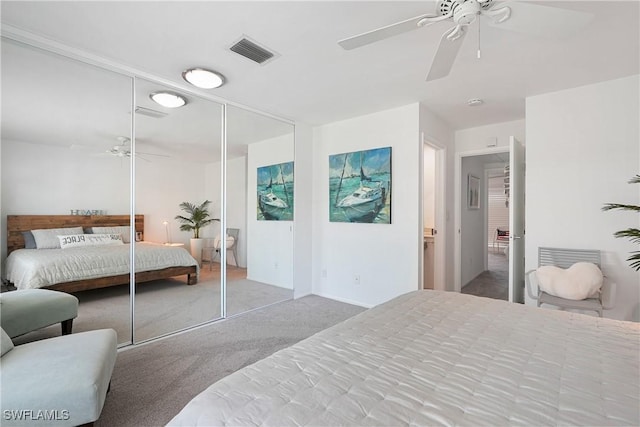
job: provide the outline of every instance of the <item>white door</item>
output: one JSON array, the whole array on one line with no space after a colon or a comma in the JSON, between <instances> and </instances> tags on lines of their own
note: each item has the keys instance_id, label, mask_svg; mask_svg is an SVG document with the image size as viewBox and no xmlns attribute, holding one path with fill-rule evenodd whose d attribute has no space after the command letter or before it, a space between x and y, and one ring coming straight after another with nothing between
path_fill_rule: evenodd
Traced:
<instances>
[{"instance_id":1,"label":"white door","mask_svg":"<svg viewBox=\"0 0 640 427\"><path fill-rule=\"evenodd\" d=\"M524 145L512 136L510 139L510 161L509 186L510 190L509 199L509 228L510 232L509 257L509 302L524 303L525 243L525 223L524 219L525 215L525 150Z\"/></svg>"}]
</instances>

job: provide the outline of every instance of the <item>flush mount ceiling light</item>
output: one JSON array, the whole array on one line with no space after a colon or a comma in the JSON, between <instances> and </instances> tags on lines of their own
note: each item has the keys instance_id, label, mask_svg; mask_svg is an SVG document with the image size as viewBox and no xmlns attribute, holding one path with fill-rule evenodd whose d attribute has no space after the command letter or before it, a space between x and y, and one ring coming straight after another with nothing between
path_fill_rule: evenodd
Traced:
<instances>
[{"instance_id":1,"label":"flush mount ceiling light","mask_svg":"<svg viewBox=\"0 0 640 427\"><path fill-rule=\"evenodd\" d=\"M222 86L225 82L224 77L220 74L214 71L202 68L191 68L184 71L182 74L183 79L194 86L205 89L213 89Z\"/></svg>"},{"instance_id":2,"label":"flush mount ceiling light","mask_svg":"<svg viewBox=\"0 0 640 427\"><path fill-rule=\"evenodd\" d=\"M182 96L178 94L170 92L163 91L151 93L149 96L153 101L164 107L169 108L175 108L183 106L187 104L186 99Z\"/></svg>"},{"instance_id":3,"label":"flush mount ceiling light","mask_svg":"<svg viewBox=\"0 0 640 427\"><path fill-rule=\"evenodd\" d=\"M467 103L467 105L472 107L481 105L485 102L483 100L478 98L473 98L475 99L470 99Z\"/></svg>"}]
</instances>

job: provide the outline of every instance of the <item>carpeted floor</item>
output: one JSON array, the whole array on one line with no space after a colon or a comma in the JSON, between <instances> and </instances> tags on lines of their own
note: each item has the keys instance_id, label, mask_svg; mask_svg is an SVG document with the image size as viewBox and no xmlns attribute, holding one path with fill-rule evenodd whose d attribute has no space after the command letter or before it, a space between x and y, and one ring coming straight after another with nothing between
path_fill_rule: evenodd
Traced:
<instances>
[{"instance_id":1,"label":"carpeted floor","mask_svg":"<svg viewBox=\"0 0 640 427\"><path fill-rule=\"evenodd\" d=\"M308 296L300 299L283 302L174 336L169 337L119 352L109 393L104 408L96 426L163 426L180 411L184 405L200 392L216 381L237 370L363 311L363 308L315 296Z\"/></svg>"},{"instance_id":2,"label":"carpeted floor","mask_svg":"<svg viewBox=\"0 0 640 427\"><path fill-rule=\"evenodd\" d=\"M489 270L483 272L462 288L461 293L502 300L508 300L508 261L506 255L501 252L495 253L490 250L488 256L488 264Z\"/></svg>"},{"instance_id":3,"label":"carpeted floor","mask_svg":"<svg viewBox=\"0 0 640 427\"><path fill-rule=\"evenodd\" d=\"M220 318L220 285L219 274L202 268L199 283L191 286L186 285L186 278L182 277L160 280L144 283L137 287L135 298L135 340L139 342ZM74 321L73 332L78 332L106 328L111 328L117 331L119 343L128 343L131 339L131 324L129 310L130 298L128 286L112 287L74 293L80 300L78 316ZM227 284L227 317L293 298L293 290L247 280L243 275L230 275ZM18 344L60 335L60 325L54 325L17 338L13 341Z\"/></svg>"}]
</instances>

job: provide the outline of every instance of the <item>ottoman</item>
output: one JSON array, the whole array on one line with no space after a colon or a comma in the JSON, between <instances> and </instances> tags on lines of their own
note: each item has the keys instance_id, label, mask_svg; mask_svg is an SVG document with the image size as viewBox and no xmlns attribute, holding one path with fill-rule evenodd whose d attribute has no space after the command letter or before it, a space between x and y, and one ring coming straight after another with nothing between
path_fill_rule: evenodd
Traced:
<instances>
[{"instance_id":1,"label":"ottoman","mask_svg":"<svg viewBox=\"0 0 640 427\"><path fill-rule=\"evenodd\" d=\"M9 426L76 426L92 423L98 419L103 407L117 355L117 339L115 331L110 328L45 339L13 347L9 336L2 329L2 355L0 363L0 424Z\"/></svg>"},{"instance_id":2,"label":"ottoman","mask_svg":"<svg viewBox=\"0 0 640 427\"><path fill-rule=\"evenodd\" d=\"M12 338L57 323L61 323L63 336L71 333L73 319L77 317L78 307L78 300L75 296L63 292L40 289L30 289L5 292L0 294L0 323L5 332Z\"/></svg>"}]
</instances>

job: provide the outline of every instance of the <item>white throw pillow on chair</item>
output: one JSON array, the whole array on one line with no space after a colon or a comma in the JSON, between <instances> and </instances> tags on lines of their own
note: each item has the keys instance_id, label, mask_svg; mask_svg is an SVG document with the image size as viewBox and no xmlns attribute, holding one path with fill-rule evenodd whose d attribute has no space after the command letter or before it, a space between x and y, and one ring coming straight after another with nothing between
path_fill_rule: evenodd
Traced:
<instances>
[{"instance_id":1,"label":"white throw pillow on chair","mask_svg":"<svg viewBox=\"0 0 640 427\"><path fill-rule=\"evenodd\" d=\"M567 299L574 300L581 300L598 296L603 282L603 275L601 271L595 264L586 262L577 262L567 269L563 269L555 266L545 266L539 267L536 271L536 275L540 289L548 294Z\"/></svg>"},{"instance_id":2,"label":"white throw pillow on chair","mask_svg":"<svg viewBox=\"0 0 640 427\"><path fill-rule=\"evenodd\" d=\"M230 248L233 244L235 240L233 236L226 235L226 248ZM215 237L214 242L214 246L217 251L221 248L221 238L219 235Z\"/></svg>"}]
</instances>

